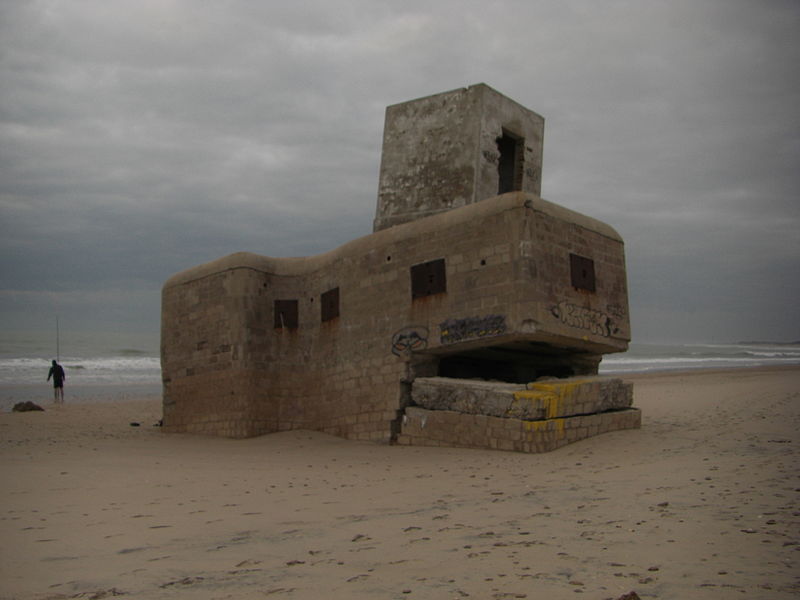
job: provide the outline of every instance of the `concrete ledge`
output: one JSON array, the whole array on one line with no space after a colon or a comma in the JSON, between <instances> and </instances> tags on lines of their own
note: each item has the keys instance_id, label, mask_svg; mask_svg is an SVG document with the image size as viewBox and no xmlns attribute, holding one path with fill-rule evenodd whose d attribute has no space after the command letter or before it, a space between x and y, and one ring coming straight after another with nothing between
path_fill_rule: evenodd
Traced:
<instances>
[{"instance_id":1,"label":"concrete ledge","mask_svg":"<svg viewBox=\"0 0 800 600\"><path fill-rule=\"evenodd\" d=\"M182 271L169 278L164 285L164 289L178 286L219 273L236 269L248 269L271 274L289 276L302 276L328 268L335 262L353 256L363 256L373 249L404 242L418 236L432 236L447 228L470 222L480 222L493 215L515 210L529 210L577 225L618 242L623 242L621 237L610 225L545 200L534 194L519 192L512 192L447 211L378 231L351 241L325 253L304 257L269 257L247 252L239 252Z\"/></svg>"},{"instance_id":2,"label":"concrete ledge","mask_svg":"<svg viewBox=\"0 0 800 600\"><path fill-rule=\"evenodd\" d=\"M531 421L513 418L506 418L459 413L454 411L430 410L418 407L408 407L402 420L401 432L396 441L399 445L438 446L504 450L531 453L548 452L570 443L608 432L641 427L641 413L636 407L594 414Z\"/></svg>"},{"instance_id":3,"label":"concrete ledge","mask_svg":"<svg viewBox=\"0 0 800 600\"><path fill-rule=\"evenodd\" d=\"M417 406L432 410L447 410L460 413L529 420L539 420L590 414L623 409L631 407L633 399L632 384L624 383L620 378L595 377L577 377L520 384L444 378L438 377L415 379L412 388L412 399Z\"/></svg>"}]
</instances>

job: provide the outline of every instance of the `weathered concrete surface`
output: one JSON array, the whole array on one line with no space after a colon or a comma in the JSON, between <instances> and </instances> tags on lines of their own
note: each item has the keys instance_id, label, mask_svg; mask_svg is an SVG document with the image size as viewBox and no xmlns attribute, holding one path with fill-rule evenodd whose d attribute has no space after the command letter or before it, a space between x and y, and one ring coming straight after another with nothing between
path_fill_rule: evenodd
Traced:
<instances>
[{"instance_id":1,"label":"weathered concrete surface","mask_svg":"<svg viewBox=\"0 0 800 600\"><path fill-rule=\"evenodd\" d=\"M525 193L510 193L371 234L319 256L280 259L240 253L179 273L165 284L162 297L162 365L165 430L244 437L297 428L314 429L350 438L389 442L397 428L398 413L403 407L401 381L409 380L409 372L434 376L443 360L485 349L531 360L557 345L567 363L588 355L626 350L629 337L623 243L609 226ZM414 265L438 258L445 262L447 291L431 296L412 298L410 271ZM588 294L570 285L570 252L594 257L598 276L596 293ZM298 302L297 328L275 327L275 302L289 299ZM339 288L340 312L334 320L322 321L320 310L322 293Z\"/></svg>"},{"instance_id":2,"label":"weathered concrete surface","mask_svg":"<svg viewBox=\"0 0 800 600\"><path fill-rule=\"evenodd\" d=\"M597 435L610 432L641 427L641 413L638 409L632 408L596 414L531 421L519 419L467 414L442 410L428 410L418 407L407 407L402 423L402 429L397 441L402 445L461 447L469 448L492 449L532 453L548 452L569 444Z\"/></svg>"},{"instance_id":3,"label":"weathered concrete surface","mask_svg":"<svg viewBox=\"0 0 800 600\"><path fill-rule=\"evenodd\" d=\"M616 378L602 377L583 377L534 382L526 385L435 377L431 378L418 378L413 382L411 396L415 405L431 410L447 410L462 413L514 418L525 420L541 420L567 416L584 415L628 408L633 404L632 384L627 384Z\"/></svg>"},{"instance_id":4,"label":"weathered concrete surface","mask_svg":"<svg viewBox=\"0 0 800 600\"><path fill-rule=\"evenodd\" d=\"M470 86L390 106L386 110L378 202L374 226L375 231L476 202L510 191L523 191L540 196L544 126L544 118L484 84ZM518 142L514 181L505 189L501 189L500 176L501 150L497 141L505 136L513 135Z\"/></svg>"},{"instance_id":5,"label":"weathered concrete surface","mask_svg":"<svg viewBox=\"0 0 800 600\"><path fill-rule=\"evenodd\" d=\"M415 405L431 410L449 410L462 413L491 415L501 417L506 415L514 403L514 393L526 390L526 385L438 377L416 378L412 385L411 399ZM524 417L521 413L520 418L536 418L529 415Z\"/></svg>"}]
</instances>

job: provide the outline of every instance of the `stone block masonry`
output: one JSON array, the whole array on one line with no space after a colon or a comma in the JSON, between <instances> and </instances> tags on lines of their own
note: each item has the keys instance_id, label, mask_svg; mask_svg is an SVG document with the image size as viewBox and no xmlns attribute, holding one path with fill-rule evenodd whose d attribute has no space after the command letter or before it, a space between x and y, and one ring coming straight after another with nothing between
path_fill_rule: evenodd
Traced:
<instances>
[{"instance_id":1,"label":"stone block masonry","mask_svg":"<svg viewBox=\"0 0 800 600\"><path fill-rule=\"evenodd\" d=\"M397 421L408 400L406 386L419 377L434 375L451 377L476 376L524 383L545 376L592 375L601 354L627 348L627 312L617 313L614 331L585 329L582 322L568 323L551 309L561 303L604 312L609 305L626 306L623 269L606 255L620 255L623 246L611 228L527 194L515 192L377 232L322 255L280 260L241 252L178 274L165 283L162 296L162 361L165 430L245 437L296 428L316 429L353 439L391 441L399 428ZM572 287L569 271L571 249L590 238L599 249L595 263L598 291L590 295ZM559 234L557 243L542 244L537 232L543 221ZM533 402L517 394L518 405ZM336 298L335 304L325 304L322 298Z\"/></svg>"},{"instance_id":2,"label":"stone block masonry","mask_svg":"<svg viewBox=\"0 0 800 600\"><path fill-rule=\"evenodd\" d=\"M432 410L449 410L463 413L534 420L567 416L582 415L629 408L633 401L632 384L627 384L616 378L592 377L553 379L525 384L511 384L507 383L434 377L430 378L417 378L412 385L411 398L415 405Z\"/></svg>"},{"instance_id":3,"label":"stone block masonry","mask_svg":"<svg viewBox=\"0 0 800 600\"><path fill-rule=\"evenodd\" d=\"M631 410L631 389L617 380L595 378L602 354L626 351L630 335L623 240L612 227L540 198L543 118L483 84L388 107L374 232L321 255L296 258L274 258L241 252L175 274L163 285L161 346L164 432L189 432L240 438L293 429L311 429L351 439L410 444L429 443L540 451L607 430L635 426L638 411Z\"/></svg>"},{"instance_id":4,"label":"stone block masonry","mask_svg":"<svg viewBox=\"0 0 800 600\"><path fill-rule=\"evenodd\" d=\"M563 445L606 432L641 427L641 412L632 408L632 385L615 378L601 377L582 377L537 382L521 385L469 380L455 380L444 378L419 378L413 383L411 397L416 405L406 409L397 443L407 445L443 445L476 448L511 450L530 453L551 451Z\"/></svg>"},{"instance_id":5,"label":"stone block masonry","mask_svg":"<svg viewBox=\"0 0 800 600\"><path fill-rule=\"evenodd\" d=\"M491 449L532 453L549 452L571 443L604 433L641 427L641 412L635 408L586 415L537 420L528 420L467 414L453 411L429 410L418 407L408 407L403 418L401 433L396 442L401 445L458 447L480 449Z\"/></svg>"},{"instance_id":6,"label":"stone block masonry","mask_svg":"<svg viewBox=\"0 0 800 600\"><path fill-rule=\"evenodd\" d=\"M478 84L390 106L386 109L377 209L374 224L375 231L476 202L510 191L525 191L540 196L544 126L544 118L484 84Z\"/></svg>"}]
</instances>

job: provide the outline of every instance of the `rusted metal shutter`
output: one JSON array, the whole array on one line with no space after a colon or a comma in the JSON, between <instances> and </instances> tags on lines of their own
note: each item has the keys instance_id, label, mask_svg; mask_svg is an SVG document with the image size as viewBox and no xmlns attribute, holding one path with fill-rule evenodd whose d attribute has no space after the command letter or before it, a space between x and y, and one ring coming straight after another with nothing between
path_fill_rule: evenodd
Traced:
<instances>
[{"instance_id":1,"label":"rusted metal shutter","mask_svg":"<svg viewBox=\"0 0 800 600\"><path fill-rule=\"evenodd\" d=\"M427 296L446 292L446 271L444 259L438 259L428 262L415 265L411 267L411 277L412 299L415 299Z\"/></svg>"},{"instance_id":2,"label":"rusted metal shutter","mask_svg":"<svg viewBox=\"0 0 800 600\"><path fill-rule=\"evenodd\" d=\"M570 254L571 281L573 288L594 292L596 291L596 285L594 263L591 259L574 254Z\"/></svg>"}]
</instances>

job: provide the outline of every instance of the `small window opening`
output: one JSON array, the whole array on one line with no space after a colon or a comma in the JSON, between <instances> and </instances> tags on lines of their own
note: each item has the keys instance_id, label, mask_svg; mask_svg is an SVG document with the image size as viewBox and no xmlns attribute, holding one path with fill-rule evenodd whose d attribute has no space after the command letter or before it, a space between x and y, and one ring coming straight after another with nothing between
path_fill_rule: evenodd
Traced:
<instances>
[{"instance_id":1,"label":"small window opening","mask_svg":"<svg viewBox=\"0 0 800 600\"><path fill-rule=\"evenodd\" d=\"M497 138L496 142L499 154L498 167L498 194L501 194L513 191L520 191L522 188L524 153L524 138L515 135L504 129L502 129L502 136Z\"/></svg>"},{"instance_id":2,"label":"small window opening","mask_svg":"<svg viewBox=\"0 0 800 600\"><path fill-rule=\"evenodd\" d=\"M587 291L594 293L596 289L595 273L593 260L574 254L570 254L571 283L574 288Z\"/></svg>"},{"instance_id":3,"label":"small window opening","mask_svg":"<svg viewBox=\"0 0 800 600\"><path fill-rule=\"evenodd\" d=\"M415 265L411 267L411 276L412 298L415 299L427 296L446 292L446 271L444 259L438 259L428 262Z\"/></svg>"},{"instance_id":4,"label":"small window opening","mask_svg":"<svg viewBox=\"0 0 800 600\"><path fill-rule=\"evenodd\" d=\"M279 328L296 329L298 326L298 300L274 300L274 328L279 329Z\"/></svg>"},{"instance_id":5,"label":"small window opening","mask_svg":"<svg viewBox=\"0 0 800 600\"><path fill-rule=\"evenodd\" d=\"M321 318L322 322L330 321L339 316L339 288L337 287L326 292L321 295Z\"/></svg>"}]
</instances>

